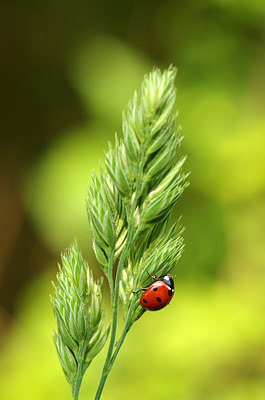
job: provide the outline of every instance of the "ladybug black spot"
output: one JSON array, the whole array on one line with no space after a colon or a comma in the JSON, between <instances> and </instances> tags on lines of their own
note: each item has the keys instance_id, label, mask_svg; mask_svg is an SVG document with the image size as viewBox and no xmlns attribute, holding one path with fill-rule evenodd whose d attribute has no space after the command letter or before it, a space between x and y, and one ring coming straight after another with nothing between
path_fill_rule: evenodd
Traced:
<instances>
[{"instance_id":1,"label":"ladybug black spot","mask_svg":"<svg viewBox=\"0 0 265 400\"><path fill-rule=\"evenodd\" d=\"M154 286L153 291L157 291L157 287L155 287Z\"/></svg>"},{"instance_id":2,"label":"ladybug black spot","mask_svg":"<svg viewBox=\"0 0 265 400\"><path fill-rule=\"evenodd\" d=\"M142 302L147 303L147 300L145 299L142 300L144 301Z\"/></svg>"},{"instance_id":3,"label":"ladybug black spot","mask_svg":"<svg viewBox=\"0 0 265 400\"><path fill-rule=\"evenodd\" d=\"M168 295L171 296L173 295L173 291L171 290L172 289L168 290Z\"/></svg>"},{"instance_id":4,"label":"ladybug black spot","mask_svg":"<svg viewBox=\"0 0 265 400\"><path fill-rule=\"evenodd\" d=\"M157 297L157 300L160 304L161 302L162 301L160 297Z\"/></svg>"}]
</instances>

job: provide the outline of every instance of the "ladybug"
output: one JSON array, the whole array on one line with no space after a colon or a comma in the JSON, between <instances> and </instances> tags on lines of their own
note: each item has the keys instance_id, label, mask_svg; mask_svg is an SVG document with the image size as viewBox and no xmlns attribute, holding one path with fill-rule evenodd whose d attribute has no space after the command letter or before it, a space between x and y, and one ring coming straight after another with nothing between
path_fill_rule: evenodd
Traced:
<instances>
[{"instance_id":1,"label":"ladybug","mask_svg":"<svg viewBox=\"0 0 265 400\"><path fill-rule=\"evenodd\" d=\"M143 308L148 310L153 311L159 310L165 307L171 300L174 294L174 281L171 275L168 274L161 278L153 277L148 273L155 281L154 283L150 285L147 289L139 289L144 291L140 299L140 303Z\"/></svg>"}]
</instances>

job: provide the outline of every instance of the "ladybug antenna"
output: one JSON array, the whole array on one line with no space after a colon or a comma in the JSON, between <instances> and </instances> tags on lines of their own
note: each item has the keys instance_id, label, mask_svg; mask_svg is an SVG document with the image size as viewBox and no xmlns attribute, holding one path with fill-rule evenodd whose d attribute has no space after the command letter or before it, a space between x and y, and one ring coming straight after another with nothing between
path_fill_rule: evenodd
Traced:
<instances>
[{"instance_id":1,"label":"ladybug antenna","mask_svg":"<svg viewBox=\"0 0 265 400\"><path fill-rule=\"evenodd\" d=\"M154 281L155 279L155 281L159 279L158 277L154 276L151 275L149 271L147 271L147 273Z\"/></svg>"}]
</instances>

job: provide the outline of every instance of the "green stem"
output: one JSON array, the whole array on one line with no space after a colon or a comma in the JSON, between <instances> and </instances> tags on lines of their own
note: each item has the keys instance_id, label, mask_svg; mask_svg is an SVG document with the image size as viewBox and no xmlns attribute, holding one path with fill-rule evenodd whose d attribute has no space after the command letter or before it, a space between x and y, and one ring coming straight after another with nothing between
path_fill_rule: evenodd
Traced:
<instances>
[{"instance_id":1,"label":"green stem","mask_svg":"<svg viewBox=\"0 0 265 400\"><path fill-rule=\"evenodd\" d=\"M115 355L112 363L111 361L115 343L117 327L118 310L119 292L119 286L121 278L121 274L124 267L125 261L127 257L135 238L135 229L133 221L133 217L137 204L140 193L144 165L145 163L145 148L142 152L141 161L139 167L139 172L138 176L136 180L136 186L135 195L131 209L130 215L128 221L128 231L127 240L119 261L116 274L114 296L114 300L112 304L113 309L113 313L112 328L109 346L108 351L102 372L101 377L94 400L99 400L101 396L107 377L112 367L114 361L123 342L128 331L123 330L122 336L119 341L119 345L118 352L117 348L113 356ZM112 272L112 266L111 269Z\"/></svg>"},{"instance_id":2,"label":"green stem","mask_svg":"<svg viewBox=\"0 0 265 400\"><path fill-rule=\"evenodd\" d=\"M75 379L75 380L72 385L72 396L73 400L78 400L80 388L84 374L89 364L85 362L85 350L87 347L87 339L88 341L87 335L86 335L78 350L77 359L77 365L78 365L77 369L77 373Z\"/></svg>"},{"instance_id":3,"label":"green stem","mask_svg":"<svg viewBox=\"0 0 265 400\"><path fill-rule=\"evenodd\" d=\"M100 398L104 385L106 379L108 374L108 367L109 361L111 357L115 341L117 320L116 322L114 314L113 312L113 318L111 334L109 346L108 351L105 362L103 368L101 377L97 390L95 397L95 400ZM113 282L113 252L112 252L109 258L108 267L108 278L110 289L111 300L111 304L114 311L115 307L114 291Z\"/></svg>"},{"instance_id":4,"label":"green stem","mask_svg":"<svg viewBox=\"0 0 265 400\"><path fill-rule=\"evenodd\" d=\"M78 365L77 373L75 381L72 386L72 396L73 400L78 400L79 394L80 389L84 373L82 363L79 362Z\"/></svg>"},{"instance_id":5,"label":"green stem","mask_svg":"<svg viewBox=\"0 0 265 400\"><path fill-rule=\"evenodd\" d=\"M132 236L132 229L128 232L128 236L126 244L122 252L118 265L115 283L115 288L113 306L113 315L112 328L109 346L108 351L105 362L103 368L101 378L97 390L94 400L99 400L106 381L108 375L110 371L110 362L114 347L115 343L116 334L117 326L118 306L119 294L119 285L121 274L126 258L128 250L130 249Z\"/></svg>"},{"instance_id":6,"label":"green stem","mask_svg":"<svg viewBox=\"0 0 265 400\"><path fill-rule=\"evenodd\" d=\"M114 353L110 361L110 367L111 369L113 365L116 358L123 343L127 334L129 331L132 325L131 320L130 322L132 312L133 310L133 301L130 306L126 320L124 326L123 330L118 342Z\"/></svg>"},{"instance_id":7,"label":"green stem","mask_svg":"<svg viewBox=\"0 0 265 400\"><path fill-rule=\"evenodd\" d=\"M111 305L113 308L114 296L114 292L113 277L113 273L114 255L114 250L111 250L111 252L108 259L108 276L107 276L109 284L110 289Z\"/></svg>"}]
</instances>

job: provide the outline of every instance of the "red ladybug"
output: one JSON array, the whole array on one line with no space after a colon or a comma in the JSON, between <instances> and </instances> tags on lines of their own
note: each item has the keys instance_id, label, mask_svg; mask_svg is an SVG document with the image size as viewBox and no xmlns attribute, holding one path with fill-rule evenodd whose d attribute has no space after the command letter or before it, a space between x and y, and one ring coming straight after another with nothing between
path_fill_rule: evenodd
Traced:
<instances>
[{"instance_id":1,"label":"red ladybug","mask_svg":"<svg viewBox=\"0 0 265 400\"><path fill-rule=\"evenodd\" d=\"M140 302L141 306L146 309L152 311L159 310L165 307L171 300L174 294L174 281L172 276L168 274L161 278L152 277L157 280L146 289L141 289L145 291L144 292L141 297Z\"/></svg>"}]
</instances>

